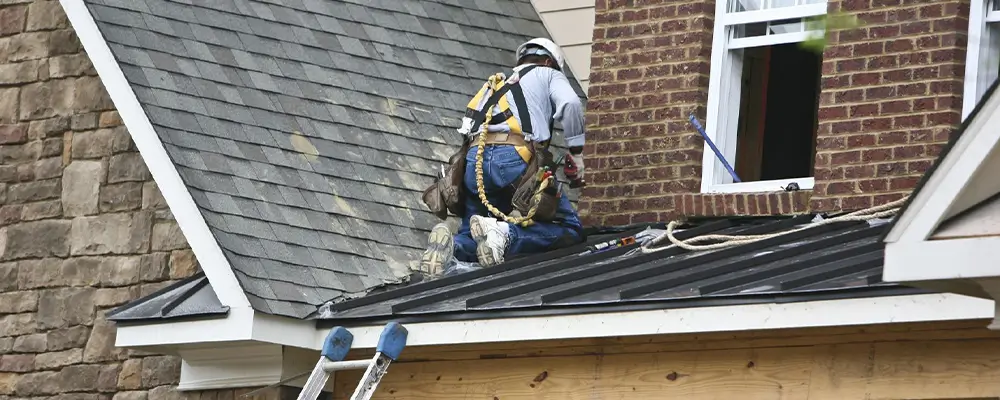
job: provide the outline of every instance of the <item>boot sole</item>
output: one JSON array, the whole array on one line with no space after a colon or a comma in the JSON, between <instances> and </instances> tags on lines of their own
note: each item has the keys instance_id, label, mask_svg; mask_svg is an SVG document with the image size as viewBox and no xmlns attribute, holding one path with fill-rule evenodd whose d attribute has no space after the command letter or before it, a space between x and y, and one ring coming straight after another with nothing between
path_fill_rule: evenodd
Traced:
<instances>
[{"instance_id":1,"label":"boot sole","mask_svg":"<svg viewBox=\"0 0 1000 400\"><path fill-rule=\"evenodd\" d=\"M485 228L480 225L478 217L470 220L470 233L477 244L477 257L481 265L485 267L490 267L498 265L502 263L502 259L499 260L495 258L493 250L486 245L487 234Z\"/></svg>"},{"instance_id":2,"label":"boot sole","mask_svg":"<svg viewBox=\"0 0 1000 400\"><path fill-rule=\"evenodd\" d=\"M435 227L429 235L428 242L428 247L421 259L420 270L433 277L439 276L443 273L444 265L453 255L453 238L447 228L441 227Z\"/></svg>"}]
</instances>

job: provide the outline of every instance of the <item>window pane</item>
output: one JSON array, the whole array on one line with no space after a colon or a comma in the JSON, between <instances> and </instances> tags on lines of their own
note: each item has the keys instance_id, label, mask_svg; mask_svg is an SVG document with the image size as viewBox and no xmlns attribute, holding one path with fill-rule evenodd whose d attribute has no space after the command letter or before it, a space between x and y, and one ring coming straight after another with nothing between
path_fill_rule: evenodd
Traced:
<instances>
[{"instance_id":1,"label":"window pane","mask_svg":"<svg viewBox=\"0 0 1000 400\"><path fill-rule=\"evenodd\" d=\"M826 3L826 0L728 0L728 8L729 12L734 12L751 11L789 7L801 5Z\"/></svg>"},{"instance_id":2,"label":"window pane","mask_svg":"<svg viewBox=\"0 0 1000 400\"><path fill-rule=\"evenodd\" d=\"M755 37L778 34L801 32L805 31L805 25L802 19L793 19L789 20L785 20L765 22L735 26L734 38L740 38Z\"/></svg>"},{"instance_id":3,"label":"window pane","mask_svg":"<svg viewBox=\"0 0 1000 400\"><path fill-rule=\"evenodd\" d=\"M741 57L742 67L739 114L736 140L737 144L734 166L738 176L744 181L753 181L791 179L813 176L813 168L822 56L800 48L797 43L778 45L745 49L733 56Z\"/></svg>"},{"instance_id":4,"label":"window pane","mask_svg":"<svg viewBox=\"0 0 1000 400\"><path fill-rule=\"evenodd\" d=\"M992 10L995 11L1000 11L1000 0L994 0L990 3L992 3Z\"/></svg>"}]
</instances>

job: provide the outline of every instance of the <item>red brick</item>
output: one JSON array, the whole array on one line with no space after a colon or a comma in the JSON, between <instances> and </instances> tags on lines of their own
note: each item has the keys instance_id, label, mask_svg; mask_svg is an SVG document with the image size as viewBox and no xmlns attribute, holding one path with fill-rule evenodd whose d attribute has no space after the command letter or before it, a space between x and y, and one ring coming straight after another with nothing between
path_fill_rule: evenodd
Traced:
<instances>
[{"instance_id":1,"label":"red brick","mask_svg":"<svg viewBox=\"0 0 1000 400\"><path fill-rule=\"evenodd\" d=\"M912 110L912 102L908 100L898 100L894 101L890 101L881 103L881 114L893 114L904 113L908 112Z\"/></svg>"},{"instance_id":2,"label":"red brick","mask_svg":"<svg viewBox=\"0 0 1000 400\"><path fill-rule=\"evenodd\" d=\"M841 199L841 206L843 210L858 210L873 207L872 196L852 196Z\"/></svg>"},{"instance_id":3,"label":"red brick","mask_svg":"<svg viewBox=\"0 0 1000 400\"><path fill-rule=\"evenodd\" d=\"M858 187L860 191L864 193L883 192L889 189L889 181L886 179L871 179L869 180L863 180L858 182Z\"/></svg>"},{"instance_id":4,"label":"red brick","mask_svg":"<svg viewBox=\"0 0 1000 400\"><path fill-rule=\"evenodd\" d=\"M861 151L855 150L848 151L833 153L831 156L831 162L836 165L846 164L853 163L861 161Z\"/></svg>"},{"instance_id":5,"label":"red brick","mask_svg":"<svg viewBox=\"0 0 1000 400\"><path fill-rule=\"evenodd\" d=\"M916 187L921 178L914 176L908 177L901 177L893 178L889 179L889 190L910 190Z\"/></svg>"},{"instance_id":6,"label":"red brick","mask_svg":"<svg viewBox=\"0 0 1000 400\"><path fill-rule=\"evenodd\" d=\"M854 186L852 183L844 182L833 182L828 184L827 184L824 192L828 195L848 194L854 192Z\"/></svg>"},{"instance_id":7,"label":"red brick","mask_svg":"<svg viewBox=\"0 0 1000 400\"><path fill-rule=\"evenodd\" d=\"M855 57L866 56L878 55L883 53L887 50L884 42L866 42L857 44L853 46L852 52Z\"/></svg>"},{"instance_id":8,"label":"red brick","mask_svg":"<svg viewBox=\"0 0 1000 400\"><path fill-rule=\"evenodd\" d=\"M850 114L852 118L865 117L877 115L879 111L879 104L863 104L861 105L852 106ZM824 118L821 114L820 118Z\"/></svg>"},{"instance_id":9,"label":"red brick","mask_svg":"<svg viewBox=\"0 0 1000 400\"><path fill-rule=\"evenodd\" d=\"M861 161L865 163L871 163L891 160L893 155L892 149L884 148L879 149L866 149L861 152Z\"/></svg>"},{"instance_id":10,"label":"red brick","mask_svg":"<svg viewBox=\"0 0 1000 400\"><path fill-rule=\"evenodd\" d=\"M844 167L844 179L850 179L869 178L875 176L875 165L852 165L850 166Z\"/></svg>"}]
</instances>

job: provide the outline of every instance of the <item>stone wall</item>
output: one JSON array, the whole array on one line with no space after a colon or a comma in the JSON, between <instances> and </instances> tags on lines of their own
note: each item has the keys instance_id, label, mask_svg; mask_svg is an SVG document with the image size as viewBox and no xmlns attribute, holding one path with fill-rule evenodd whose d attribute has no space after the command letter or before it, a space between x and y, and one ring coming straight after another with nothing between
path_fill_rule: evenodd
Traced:
<instances>
[{"instance_id":1,"label":"stone wall","mask_svg":"<svg viewBox=\"0 0 1000 400\"><path fill-rule=\"evenodd\" d=\"M81 46L70 27L58 1L7 1L0 2L0 399L55 396L60 399L148 400L181 395L173 390L179 378L179 359L172 357L143 354L114 347L114 325L102 317L109 310L198 271L197 263Z\"/></svg>"},{"instance_id":2,"label":"stone wall","mask_svg":"<svg viewBox=\"0 0 1000 400\"><path fill-rule=\"evenodd\" d=\"M857 15L866 25L861 28L832 34L824 56L814 190L760 193L700 194L703 141L686 118L693 111L706 126L714 122L705 120L715 0L667 1L631 0L597 0L587 115L588 130L587 167L588 184L579 203L582 216L590 224L619 224L671 220L680 215L704 216L786 214L813 211L857 210L896 199L911 191L960 120L968 8L968 0L830 0L830 11Z\"/></svg>"}]
</instances>

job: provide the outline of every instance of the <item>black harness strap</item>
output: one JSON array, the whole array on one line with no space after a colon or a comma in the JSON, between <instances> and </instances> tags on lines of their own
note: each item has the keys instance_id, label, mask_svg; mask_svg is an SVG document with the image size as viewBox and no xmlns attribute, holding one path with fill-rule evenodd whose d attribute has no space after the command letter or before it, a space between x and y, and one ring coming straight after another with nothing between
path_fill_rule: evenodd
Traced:
<instances>
[{"instance_id":1,"label":"black harness strap","mask_svg":"<svg viewBox=\"0 0 1000 400\"><path fill-rule=\"evenodd\" d=\"M518 81L512 85L504 85L492 94L483 105L482 110L489 110L498 103L499 99L506 94L509 90L513 90L515 100L515 104L521 117L522 132L527 133L531 133L531 122L530 113L527 109L526 102ZM482 123L485 122L485 112L477 110L471 108L467 108L465 115L474 121L471 131L476 133L480 128ZM498 113L493 116L493 121L504 121L514 114L508 109L506 112ZM530 65L518 72L519 76L519 81L525 75L538 66Z\"/></svg>"},{"instance_id":2,"label":"black harness strap","mask_svg":"<svg viewBox=\"0 0 1000 400\"><path fill-rule=\"evenodd\" d=\"M524 133L533 133L532 123L529 109L528 109L522 89L519 84L511 89L514 99L515 105L520 113L521 131Z\"/></svg>"}]
</instances>

